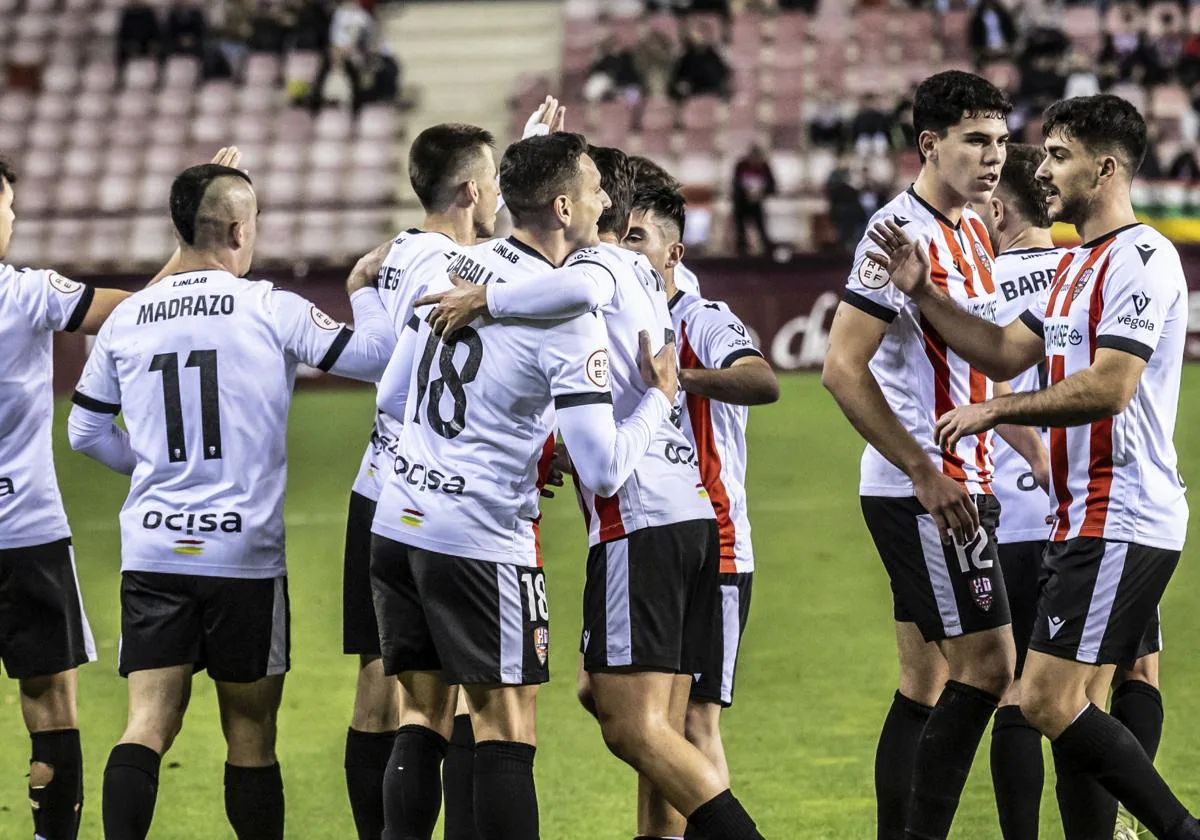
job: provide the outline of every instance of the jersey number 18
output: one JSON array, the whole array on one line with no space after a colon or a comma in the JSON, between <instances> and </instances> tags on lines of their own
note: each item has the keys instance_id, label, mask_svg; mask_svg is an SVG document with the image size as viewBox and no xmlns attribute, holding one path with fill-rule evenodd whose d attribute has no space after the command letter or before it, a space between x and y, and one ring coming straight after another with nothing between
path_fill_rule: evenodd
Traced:
<instances>
[{"instance_id":1,"label":"jersey number 18","mask_svg":"<svg viewBox=\"0 0 1200 840\"><path fill-rule=\"evenodd\" d=\"M418 367L418 387L413 422L419 425L422 421L422 407L428 394L429 400L424 412L430 428L443 438L452 439L461 433L465 425L467 405L465 385L475 380L482 360L483 344L477 332L468 326L455 332L453 339L445 343L436 335L430 333ZM441 400L447 390L453 401L453 415L448 419L441 417ZM454 355L459 344L466 347L467 355L460 369L455 366ZM435 354L438 358L438 371L440 378L430 380ZM442 352L437 352L440 343Z\"/></svg>"}]
</instances>

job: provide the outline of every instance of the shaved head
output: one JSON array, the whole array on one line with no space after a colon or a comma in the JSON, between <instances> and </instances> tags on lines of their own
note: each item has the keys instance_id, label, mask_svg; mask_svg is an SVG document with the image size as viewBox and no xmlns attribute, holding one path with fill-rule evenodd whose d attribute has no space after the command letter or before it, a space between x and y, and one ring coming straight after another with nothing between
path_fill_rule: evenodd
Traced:
<instances>
[{"instance_id":1,"label":"shaved head","mask_svg":"<svg viewBox=\"0 0 1200 840\"><path fill-rule=\"evenodd\" d=\"M237 269L233 272L240 276L249 271L256 241L258 206L250 178L240 170L216 164L206 164L187 169L176 178L172 185L170 199L171 216L182 249L224 255L222 264Z\"/></svg>"}]
</instances>

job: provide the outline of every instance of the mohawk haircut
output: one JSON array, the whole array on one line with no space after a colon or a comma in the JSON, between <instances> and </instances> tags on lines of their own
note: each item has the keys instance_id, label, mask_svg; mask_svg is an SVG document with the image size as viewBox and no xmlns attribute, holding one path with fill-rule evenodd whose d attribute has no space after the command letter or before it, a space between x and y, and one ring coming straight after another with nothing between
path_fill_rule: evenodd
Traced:
<instances>
[{"instance_id":1,"label":"mohawk haircut","mask_svg":"<svg viewBox=\"0 0 1200 840\"><path fill-rule=\"evenodd\" d=\"M191 167L185 170L174 179L170 192L170 211L173 224L183 242L190 246L195 245L198 213L206 193L213 181L223 177L233 177L242 179L248 184L253 184L250 178L245 172L234 168L210 163Z\"/></svg>"},{"instance_id":2,"label":"mohawk haircut","mask_svg":"<svg viewBox=\"0 0 1200 840\"><path fill-rule=\"evenodd\" d=\"M601 175L601 186L610 199L611 207L603 212L598 221L598 231L602 234L614 234L622 238L628 229L634 190L633 168L627 155L617 148L589 146L588 151Z\"/></svg>"},{"instance_id":3,"label":"mohawk haircut","mask_svg":"<svg viewBox=\"0 0 1200 840\"><path fill-rule=\"evenodd\" d=\"M1132 104L1122 98L1109 94L1100 94L1092 96L1077 97L1057 102L1050 106L1044 114L1043 135L1049 137L1056 132L1061 133L1065 138L1080 141L1091 153L1115 153L1126 167L1131 177L1140 169L1147 150L1147 126L1142 116Z\"/></svg>"},{"instance_id":4,"label":"mohawk haircut","mask_svg":"<svg viewBox=\"0 0 1200 840\"><path fill-rule=\"evenodd\" d=\"M494 136L486 130L472 125L458 123L446 123L432 126L421 132L411 145L408 168L410 182L425 212L440 212L447 209L452 197L449 189L468 179L466 170L482 147L494 148Z\"/></svg>"},{"instance_id":5,"label":"mohawk haircut","mask_svg":"<svg viewBox=\"0 0 1200 840\"><path fill-rule=\"evenodd\" d=\"M570 193L580 171L579 160L588 150L586 139L578 133L557 132L548 135L531 137L510 145L504 154L500 166L500 188L515 223L519 225L524 218L548 210L556 197Z\"/></svg>"},{"instance_id":6,"label":"mohawk haircut","mask_svg":"<svg viewBox=\"0 0 1200 840\"><path fill-rule=\"evenodd\" d=\"M1044 189L1036 180L1035 173L1047 154L1041 147L1025 144L1009 143L1007 147L1007 156L997 188L1014 207L1021 217L1037 228L1050 228Z\"/></svg>"},{"instance_id":7,"label":"mohawk haircut","mask_svg":"<svg viewBox=\"0 0 1200 840\"><path fill-rule=\"evenodd\" d=\"M923 131L934 131L940 137L945 137L947 130L965 119L980 117L995 117L1006 119L1014 107L1004 93L982 77L958 70L950 70L935 74L922 81L915 93L913 111L913 124L915 135L918 139ZM918 149L922 165L925 161L924 155Z\"/></svg>"},{"instance_id":8,"label":"mohawk haircut","mask_svg":"<svg viewBox=\"0 0 1200 840\"><path fill-rule=\"evenodd\" d=\"M679 190L660 185L640 186L635 193L631 210L654 214L659 219L667 222L677 230L679 242L683 240L686 224L686 200Z\"/></svg>"},{"instance_id":9,"label":"mohawk haircut","mask_svg":"<svg viewBox=\"0 0 1200 840\"><path fill-rule=\"evenodd\" d=\"M0 183L0 195L6 189L5 182L9 185L14 184L18 180L16 172L11 162L7 158L0 157L0 178L4 179Z\"/></svg>"},{"instance_id":10,"label":"mohawk haircut","mask_svg":"<svg viewBox=\"0 0 1200 840\"><path fill-rule=\"evenodd\" d=\"M644 187L662 187L668 189L677 190L682 187L682 183L657 163L643 156L629 156L635 188L640 189Z\"/></svg>"}]
</instances>

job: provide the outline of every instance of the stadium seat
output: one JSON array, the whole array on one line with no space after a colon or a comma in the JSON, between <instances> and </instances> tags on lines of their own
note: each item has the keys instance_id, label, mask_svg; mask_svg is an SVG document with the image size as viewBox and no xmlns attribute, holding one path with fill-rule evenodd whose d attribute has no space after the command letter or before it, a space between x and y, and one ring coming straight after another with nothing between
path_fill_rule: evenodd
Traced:
<instances>
[{"instance_id":1,"label":"stadium seat","mask_svg":"<svg viewBox=\"0 0 1200 840\"><path fill-rule=\"evenodd\" d=\"M275 87L280 80L281 70L280 59L275 55L270 53L252 52L247 60L243 82L248 86L259 87Z\"/></svg>"},{"instance_id":2,"label":"stadium seat","mask_svg":"<svg viewBox=\"0 0 1200 840\"><path fill-rule=\"evenodd\" d=\"M235 90L232 84L228 82L209 82L200 88L197 98L197 110L202 120L215 115L229 116L233 110Z\"/></svg>"},{"instance_id":3,"label":"stadium seat","mask_svg":"<svg viewBox=\"0 0 1200 840\"><path fill-rule=\"evenodd\" d=\"M692 187L700 186L712 188L716 188L724 178L720 160L712 154L689 151L681 157L677 169L673 170L676 177L686 185Z\"/></svg>"},{"instance_id":4,"label":"stadium seat","mask_svg":"<svg viewBox=\"0 0 1200 840\"><path fill-rule=\"evenodd\" d=\"M129 254L133 261L146 268L157 268L166 263L175 246L170 221L162 211L166 206L165 196L160 207L154 207L159 211L156 215L138 217L134 222L129 242Z\"/></svg>"},{"instance_id":5,"label":"stadium seat","mask_svg":"<svg viewBox=\"0 0 1200 840\"><path fill-rule=\"evenodd\" d=\"M778 194L784 196L796 195L803 191L805 184L804 157L797 151L775 149L770 154L770 160L772 171L775 177Z\"/></svg>"},{"instance_id":6,"label":"stadium seat","mask_svg":"<svg viewBox=\"0 0 1200 840\"><path fill-rule=\"evenodd\" d=\"M295 172L279 170L269 170L264 177L255 177L256 192L259 196L260 205L267 207L291 207L299 204L302 192L302 178L297 176Z\"/></svg>"},{"instance_id":7,"label":"stadium seat","mask_svg":"<svg viewBox=\"0 0 1200 840\"><path fill-rule=\"evenodd\" d=\"M114 108L116 116L121 120L141 120L150 117L154 103L148 92L144 91L126 89L116 96Z\"/></svg>"},{"instance_id":8,"label":"stadium seat","mask_svg":"<svg viewBox=\"0 0 1200 840\"><path fill-rule=\"evenodd\" d=\"M314 134L318 139L344 141L350 137L352 128L350 113L340 110L327 108L322 110L314 122Z\"/></svg>"},{"instance_id":9,"label":"stadium seat","mask_svg":"<svg viewBox=\"0 0 1200 840\"><path fill-rule=\"evenodd\" d=\"M47 151L55 151L59 149L65 144L67 136L67 124L59 120L38 120L28 126L28 131L26 138L30 148Z\"/></svg>"},{"instance_id":10,"label":"stadium seat","mask_svg":"<svg viewBox=\"0 0 1200 840\"><path fill-rule=\"evenodd\" d=\"M106 174L98 183L97 190L97 206L101 211L111 213L131 210L135 206L137 193L135 180L127 174L123 175ZM109 173L106 166L105 171Z\"/></svg>"},{"instance_id":11,"label":"stadium seat","mask_svg":"<svg viewBox=\"0 0 1200 840\"><path fill-rule=\"evenodd\" d=\"M42 70L42 86L44 91L60 94L69 94L74 92L79 82L79 75L77 70L74 66L56 61Z\"/></svg>"},{"instance_id":12,"label":"stadium seat","mask_svg":"<svg viewBox=\"0 0 1200 840\"><path fill-rule=\"evenodd\" d=\"M311 260L324 263L336 260L342 247L338 242L337 214L331 211L317 210L309 210L301 214L297 250L299 254Z\"/></svg>"},{"instance_id":13,"label":"stadium seat","mask_svg":"<svg viewBox=\"0 0 1200 840\"><path fill-rule=\"evenodd\" d=\"M126 255L131 226L128 220L123 218L109 219L97 219L92 222L85 247L85 256L87 263L94 267L118 267Z\"/></svg>"},{"instance_id":14,"label":"stadium seat","mask_svg":"<svg viewBox=\"0 0 1200 840\"><path fill-rule=\"evenodd\" d=\"M59 174L61 166L61 156L58 150L39 147L35 145L27 149L21 165L21 174L34 179L51 179Z\"/></svg>"},{"instance_id":15,"label":"stadium seat","mask_svg":"<svg viewBox=\"0 0 1200 840\"><path fill-rule=\"evenodd\" d=\"M123 80L125 90L130 91L147 91L156 87L158 80L158 65L156 59L146 58L131 59L125 67Z\"/></svg>"},{"instance_id":16,"label":"stadium seat","mask_svg":"<svg viewBox=\"0 0 1200 840\"><path fill-rule=\"evenodd\" d=\"M185 91L194 88L200 77L200 61L192 56L173 56L167 59L163 72L163 87L168 90Z\"/></svg>"},{"instance_id":17,"label":"stadium seat","mask_svg":"<svg viewBox=\"0 0 1200 840\"><path fill-rule=\"evenodd\" d=\"M25 166L21 172L19 208L20 219L15 228L17 232L13 242L25 238L29 218L44 214L54 207L56 198L54 190L57 179L53 177L38 177Z\"/></svg>"},{"instance_id":18,"label":"stadium seat","mask_svg":"<svg viewBox=\"0 0 1200 840\"><path fill-rule=\"evenodd\" d=\"M342 176L345 180L345 200L354 205L382 204L391 200L394 196L393 175L389 169L374 170L360 169L349 173L348 177Z\"/></svg>"},{"instance_id":19,"label":"stadium seat","mask_svg":"<svg viewBox=\"0 0 1200 840\"><path fill-rule=\"evenodd\" d=\"M80 215L94 212L95 181L89 176L73 176L58 179L55 194L55 212L67 215Z\"/></svg>"},{"instance_id":20,"label":"stadium seat","mask_svg":"<svg viewBox=\"0 0 1200 840\"><path fill-rule=\"evenodd\" d=\"M259 232L256 247L256 259L268 264L284 262L295 254L294 232L296 225L297 213L267 207L259 220Z\"/></svg>"},{"instance_id":21,"label":"stadium seat","mask_svg":"<svg viewBox=\"0 0 1200 840\"><path fill-rule=\"evenodd\" d=\"M140 179L137 189L136 207L144 211L157 211L161 212L167 209L169 202L170 187L173 180L174 174L147 174Z\"/></svg>"},{"instance_id":22,"label":"stadium seat","mask_svg":"<svg viewBox=\"0 0 1200 840\"><path fill-rule=\"evenodd\" d=\"M156 96L154 110L157 115L175 118L185 118L191 115L194 103L193 99L189 92L187 95L181 95L181 91L165 89Z\"/></svg>"},{"instance_id":23,"label":"stadium seat","mask_svg":"<svg viewBox=\"0 0 1200 840\"><path fill-rule=\"evenodd\" d=\"M397 116L395 108L389 105L366 105L358 117L358 137L376 139L381 141L390 142L395 136Z\"/></svg>"},{"instance_id":24,"label":"stadium seat","mask_svg":"<svg viewBox=\"0 0 1200 840\"><path fill-rule=\"evenodd\" d=\"M23 123L9 123L0 121L0 149L7 150L9 154L14 149L19 149L24 146L26 138L26 125Z\"/></svg>"}]
</instances>

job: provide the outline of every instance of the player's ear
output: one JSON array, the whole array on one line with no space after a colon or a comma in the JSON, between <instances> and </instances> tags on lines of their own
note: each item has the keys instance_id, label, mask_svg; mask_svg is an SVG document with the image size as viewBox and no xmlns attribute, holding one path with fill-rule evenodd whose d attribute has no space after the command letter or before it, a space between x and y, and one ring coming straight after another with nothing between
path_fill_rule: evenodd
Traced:
<instances>
[{"instance_id":1,"label":"player's ear","mask_svg":"<svg viewBox=\"0 0 1200 840\"><path fill-rule=\"evenodd\" d=\"M229 231L229 238L230 244L237 248L244 247L247 242L248 234L244 220L231 223Z\"/></svg>"},{"instance_id":2,"label":"player's ear","mask_svg":"<svg viewBox=\"0 0 1200 840\"><path fill-rule=\"evenodd\" d=\"M569 197L565 195L560 195L555 199L554 206L555 217L563 227L569 226L572 216L572 203Z\"/></svg>"},{"instance_id":3,"label":"player's ear","mask_svg":"<svg viewBox=\"0 0 1200 840\"><path fill-rule=\"evenodd\" d=\"M989 208L996 230L1002 227L1005 217L1005 205L994 196L989 199Z\"/></svg>"},{"instance_id":4,"label":"player's ear","mask_svg":"<svg viewBox=\"0 0 1200 840\"><path fill-rule=\"evenodd\" d=\"M478 203L480 198L480 191L477 183L475 179L470 179L464 183L462 188L468 205Z\"/></svg>"},{"instance_id":5,"label":"player's ear","mask_svg":"<svg viewBox=\"0 0 1200 840\"><path fill-rule=\"evenodd\" d=\"M937 156L936 151L938 136L937 132L930 130L923 130L918 138L918 147L926 159L936 163Z\"/></svg>"},{"instance_id":6,"label":"player's ear","mask_svg":"<svg viewBox=\"0 0 1200 840\"><path fill-rule=\"evenodd\" d=\"M679 265L683 258L686 248L682 242L676 242L669 247L665 264L666 269L672 269Z\"/></svg>"},{"instance_id":7,"label":"player's ear","mask_svg":"<svg viewBox=\"0 0 1200 840\"><path fill-rule=\"evenodd\" d=\"M1100 160L1100 166L1098 176L1098 182L1106 182L1114 177L1119 167L1118 162L1114 156L1110 155L1105 155Z\"/></svg>"}]
</instances>

